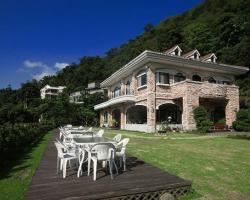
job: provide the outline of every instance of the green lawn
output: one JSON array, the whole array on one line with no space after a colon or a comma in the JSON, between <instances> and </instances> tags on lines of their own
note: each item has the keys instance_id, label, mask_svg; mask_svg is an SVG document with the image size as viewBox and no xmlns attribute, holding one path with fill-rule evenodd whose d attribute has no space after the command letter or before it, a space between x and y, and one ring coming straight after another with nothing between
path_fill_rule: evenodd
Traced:
<instances>
[{"instance_id":1,"label":"green lawn","mask_svg":"<svg viewBox=\"0 0 250 200\"><path fill-rule=\"evenodd\" d=\"M52 134L51 133L53 132L49 132L43 137L41 141L37 144L28 152L23 156L22 157L18 157L19 160L13 161L8 168L8 169L1 170L0 175L0 199L3 200L12 200L23 199L24 194L28 187L35 172L35 171L39 164L42 155L47 145L48 141Z\"/></svg>"},{"instance_id":2,"label":"green lawn","mask_svg":"<svg viewBox=\"0 0 250 200\"><path fill-rule=\"evenodd\" d=\"M168 136L156 136L149 134L135 132L123 131L106 130L105 135L112 138L115 134L120 133L125 137L129 137L131 140L128 146L128 153L141 159L157 167L186 179L193 181L191 193L182 199L200 199L205 200L209 199L214 200L220 199L231 200L238 200L250 199L250 140L236 139L228 138L225 136L201 136L201 135L173 133Z\"/></svg>"}]
</instances>

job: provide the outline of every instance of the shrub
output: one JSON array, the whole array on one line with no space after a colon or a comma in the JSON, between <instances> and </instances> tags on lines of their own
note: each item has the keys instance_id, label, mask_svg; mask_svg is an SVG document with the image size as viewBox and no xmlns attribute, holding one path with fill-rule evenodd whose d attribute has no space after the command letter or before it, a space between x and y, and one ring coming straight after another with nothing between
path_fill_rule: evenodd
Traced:
<instances>
[{"instance_id":1,"label":"shrub","mask_svg":"<svg viewBox=\"0 0 250 200\"><path fill-rule=\"evenodd\" d=\"M237 112L236 117L236 121L233 122L233 128L237 131L244 131L246 132L250 131L250 114L248 110L246 109L241 109Z\"/></svg>"},{"instance_id":2,"label":"shrub","mask_svg":"<svg viewBox=\"0 0 250 200\"><path fill-rule=\"evenodd\" d=\"M12 153L23 151L28 148L32 146L32 144L36 143L40 138L50 130L52 129L51 125L34 123L26 124L17 124L11 125L13 124L7 124L0 126L0 155L1 159L4 159L4 157Z\"/></svg>"},{"instance_id":3,"label":"shrub","mask_svg":"<svg viewBox=\"0 0 250 200\"><path fill-rule=\"evenodd\" d=\"M207 132L211 129L213 122L208 119L206 110L205 109L205 108L198 106L200 107L196 107L193 111L194 115L194 117L196 124L198 130L203 133Z\"/></svg>"}]
</instances>

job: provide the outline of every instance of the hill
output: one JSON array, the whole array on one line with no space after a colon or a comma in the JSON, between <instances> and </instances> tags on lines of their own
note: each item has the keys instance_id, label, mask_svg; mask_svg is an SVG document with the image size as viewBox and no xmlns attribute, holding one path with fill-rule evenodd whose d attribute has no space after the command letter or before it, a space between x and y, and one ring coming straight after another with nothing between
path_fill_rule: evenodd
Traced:
<instances>
[{"instance_id":1,"label":"hill","mask_svg":"<svg viewBox=\"0 0 250 200\"><path fill-rule=\"evenodd\" d=\"M203 54L211 52L215 52L218 57L218 62L246 66L250 65L250 15L250 0L207 0L201 4L189 11L177 16L168 18L164 20L155 27L149 23L145 27L144 33L131 40L117 48L113 48L107 51L105 57L82 57L79 63L70 65L61 71L55 76L50 77L46 77L41 81L42 85L48 84L55 85L66 85L70 91L77 90L86 86L88 82L99 80L102 81L115 71L145 50L161 51L174 45L178 44L186 51L196 48ZM248 73L237 80L237 84L241 87L241 105L244 107L250 107L250 92L248 87L250 84L250 77Z\"/></svg>"}]
</instances>

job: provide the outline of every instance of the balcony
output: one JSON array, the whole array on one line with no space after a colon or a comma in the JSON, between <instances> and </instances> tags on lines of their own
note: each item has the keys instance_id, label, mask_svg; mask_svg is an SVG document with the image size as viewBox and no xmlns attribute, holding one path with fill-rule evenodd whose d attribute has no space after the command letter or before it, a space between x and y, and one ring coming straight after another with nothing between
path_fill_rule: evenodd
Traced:
<instances>
[{"instance_id":1,"label":"balcony","mask_svg":"<svg viewBox=\"0 0 250 200\"><path fill-rule=\"evenodd\" d=\"M94 106L95 111L96 110L99 110L110 106L122 103L126 103L131 102L131 103L135 102L135 96L133 95L121 95L123 96L119 96L115 98L109 100L100 104Z\"/></svg>"}]
</instances>

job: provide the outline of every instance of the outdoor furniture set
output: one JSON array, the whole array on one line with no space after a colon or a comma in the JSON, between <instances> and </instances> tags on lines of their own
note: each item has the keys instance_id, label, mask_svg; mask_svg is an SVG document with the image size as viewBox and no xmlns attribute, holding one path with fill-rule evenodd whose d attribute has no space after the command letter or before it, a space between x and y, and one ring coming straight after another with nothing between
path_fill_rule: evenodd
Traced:
<instances>
[{"instance_id":1,"label":"outdoor furniture set","mask_svg":"<svg viewBox=\"0 0 250 200\"><path fill-rule=\"evenodd\" d=\"M102 129L97 132L92 131L92 128L87 129L83 127L74 127L69 125L59 128L59 136L60 140L56 140L54 143L56 147L58 155L57 156L57 173L62 170L63 174L63 178L66 178L66 171L69 164L70 169L74 163L78 168L77 177L79 178L82 174L82 169L84 164L88 165L87 166L87 173L89 177L91 168L93 168L93 180L96 181L98 163L102 163L103 168L104 167L108 166L111 177L113 180L113 166L116 170L116 173L118 173L118 169L116 163L118 161L120 167L123 165L124 172L126 169L126 147L129 141L129 138L124 138L122 141L122 134L117 134L113 139L103 138L104 130Z\"/></svg>"}]
</instances>

